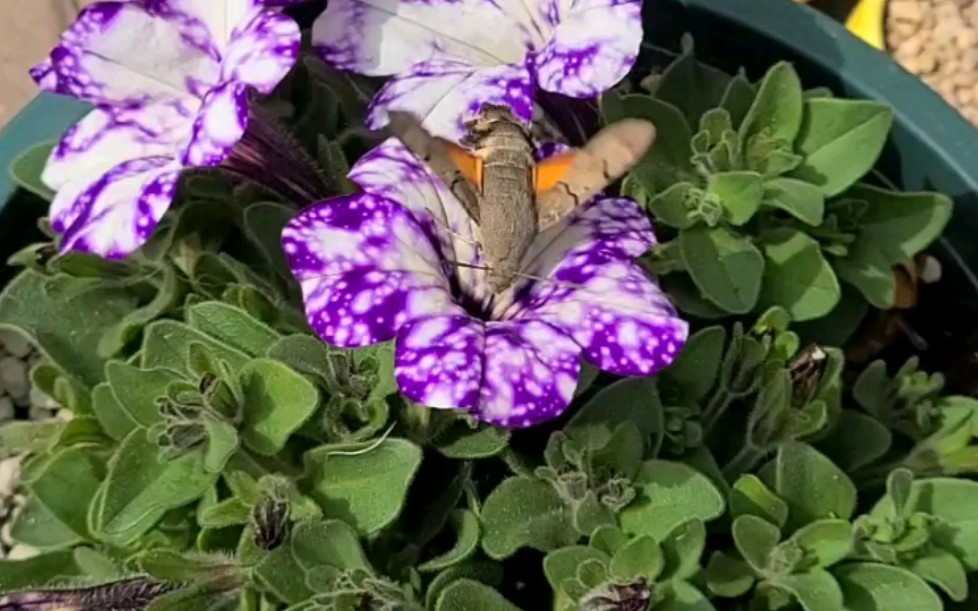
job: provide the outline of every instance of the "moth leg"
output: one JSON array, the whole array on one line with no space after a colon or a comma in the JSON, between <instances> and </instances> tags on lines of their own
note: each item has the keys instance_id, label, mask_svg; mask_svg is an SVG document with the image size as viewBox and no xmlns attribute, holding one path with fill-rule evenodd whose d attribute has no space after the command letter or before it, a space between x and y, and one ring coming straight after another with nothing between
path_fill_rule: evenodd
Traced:
<instances>
[{"instance_id":1,"label":"moth leg","mask_svg":"<svg viewBox=\"0 0 978 611\"><path fill-rule=\"evenodd\" d=\"M434 137L421 127L420 121L412 114L400 111L390 111L388 129L391 134L403 143L406 148L429 167L457 198L469 216L476 222L480 222L479 201L479 193L477 189L481 190L482 160L469 153L461 147L443 139Z\"/></svg>"}]
</instances>

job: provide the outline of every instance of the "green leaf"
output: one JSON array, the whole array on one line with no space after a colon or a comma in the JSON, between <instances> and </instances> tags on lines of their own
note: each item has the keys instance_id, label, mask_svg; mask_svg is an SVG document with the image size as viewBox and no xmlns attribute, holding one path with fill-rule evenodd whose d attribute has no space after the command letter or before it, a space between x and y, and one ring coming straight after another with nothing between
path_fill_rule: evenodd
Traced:
<instances>
[{"instance_id":1,"label":"green leaf","mask_svg":"<svg viewBox=\"0 0 978 611\"><path fill-rule=\"evenodd\" d=\"M868 100L855 100L824 98L811 98L804 102L804 117L796 143L796 150L805 156L803 164L793 172L792 176L818 186L827 197L835 196L853 184L873 167L886 141L893 119L891 109L885 104Z\"/></svg>"},{"instance_id":2,"label":"green leaf","mask_svg":"<svg viewBox=\"0 0 978 611\"><path fill-rule=\"evenodd\" d=\"M130 543L153 527L168 511L186 505L199 498L216 482L217 475L205 472L202 452L192 452L165 463L158 461L158 448L146 439L146 430L136 429L122 441L116 453L109 462L108 469L102 492L96 499L93 529L105 540L122 545Z\"/></svg>"},{"instance_id":3,"label":"green leaf","mask_svg":"<svg viewBox=\"0 0 978 611\"><path fill-rule=\"evenodd\" d=\"M687 520L695 517L707 522L720 516L724 510L724 498L709 478L684 464L660 460L651 460L644 463L635 479L635 484L639 488L637 498L619 514L620 525L626 533L638 535L646 534L660 541L672 530Z\"/></svg>"},{"instance_id":4,"label":"green leaf","mask_svg":"<svg viewBox=\"0 0 978 611\"><path fill-rule=\"evenodd\" d=\"M606 553L593 547L574 545L576 546L563 547L550 552L544 557L543 564L544 573L553 590L558 593L561 589L561 584L566 580L576 578L577 568L589 560L595 560L606 564L611 560Z\"/></svg>"},{"instance_id":5,"label":"green leaf","mask_svg":"<svg viewBox=\"0 0 978 611\"><path fill-rule=\"evenodd\" d=\"M892 435L887 427L874 418L853 410L843 410L836 425L827 436L819 441L818 448L828 456L843 470L850 473L871 464L885 455L892 443Z\"/></svg>"},{"instance_id":6,"label":"green leaf","mask_svg":"<svg viewBox=\"0 0 978 611\"><path fill-rule=\"evenodd\" d=\"M694 53L693 38L687 34L682 40L682 54L668 66L656 80L655 85L650 92L654 97L669 103L682 110L691 125L696 125L701 115L719 104L731 77L722 71L697 61Z\"/></svg>"},{"instance_id":7,"label":"green leaf","mask_svg":"<svg viewBox=\"0 0 978 611\"><path fill-rule=\"evenodd\" d=\"M78 575L79 571L70 550L41 554L28 559L20 560L0 560L0 591L8 592L33 587L41 587L54 580L70 578Z\"/></svg>"},{"instance_id":8,"label":"green leaf","mask_svg":"<svg viewBox=\"0 0 978 611\"><path fill-rule=\"evenodd\" d=\"M39 476L27 484L34 498L59 521L68 527L80 537L89 538L90 534L87 524L87 510L105 474L105 466L96 456L92 447L79 445L65 449L57 453L45 465Z\"/></svg>"},{"instance_id":9,"label":"green leaf","mask_svg":"<svg viewBox=\"0 0 978 611\"><path fill-rule=\"evenodd\" d=\"M287 278L290 276L289 269L281 243L282 231L287 223L295 214L295 208L275 202L259 202L250 205L243 211L243 223L245 235L258 247L274 271Z\"/></svg>"},{"instance_id":10,"label":"green leaf","mask_svg":"<svg viewBox=\"0 0 978 611\"><path fill-rule=\"evenodd\" d=\"M702 192L689 182L680 182L670 186L652 197L648 198L646 206L655 218L666 225L680 229L685 229L693 226L697 221L689 215L697 203L698 198L702 197ZM627 179L631 188L644 188L630 175ZM635 195L623 187L623 194Z\"/></svg>"},{"instance_id":11,"label":"green leaf","mask_svg":"<svg viewBox=\"0 0 978 611\"><path fill-rule=\"evenodd\" d=\"M825 568L839 562L849 554L853 546L852 525L846 520L825 519L812 522L802 527L792 535L791 540L797 543L810 557L816 561L818 566Z\"/></svg>"},{"instance_id":12,"label":"green leaf","mask_svg":"<svg viewBox=\"0 0 978 611\"><path fill-rule=\"evenodd\" d=\"M757 516L747 514L736 517L732 524L732 533L738 552L757 573L763 573L767 567L769 556L780 540L781 533L778 527Z\"/></svg>"},{"instance_id":13,"label":"green leaf","mask_svg":"<svg viewBox=\"0 0 978 611\"><path fill-rule=\"evenodd\" d=\"M311 376L321 385L325 387L329 385L326 374L330 366L331 356L329 348L319 339L307 334L294 334L281 338L268 348L266 356L284 363L298 372Z\"/></svg>"},{"instance_id":14,"label":"green leaf","mask_svg":"<svg viewBox=\"0 0 978 611\"><path fill-rule=\"evenodd\" d=\"M499 564L488 561L481 560L477 561L470 561L454 566L439 573L431 582L425 594L425 605L427 609L433 609L436 602L446 587L462 578L466 578L480 582L492 587L498 586L502 581L502 571Z\"/></svg>"},{"instance_id":15,"label":"green leaf","mask_svg":"<svg viewBox=\"0 0 978 611\"><path fill-rule=\"evenodd\" d=\"M804 321L824 316L836 306L841 296L841 288L835 274L823 255L819 243L803 232L788 228L781 228L766 233L763 249L765 259L763 281L758 302L759 307L764 308L779 305L786 309L794 321Z\"/></svg>"},{"instance_id":16,"label":"green leaf","mask_svg":"<svg viewBox=\"0 0 978 611\"><path fill-rule=\"evenodd\" d=\"M123 578L125 575L118 563L107 555L93 548L81 546L74 548L73 553L75 561L82 573L93 579L101 581L109 581Z\"/></svg>"},{"instance_id":17,"label":"green leaf","mask_svg":"<svg viewBox=\"0 0 978 611\"><path fill-rule=\"evenodd\" d=\"M239 595L236 589L228 589L222 578L213 582L205 582L191 585L185 588L170 592L155 599L145 607L145 611L236 611L238 607L238 601Z\"/></svg>"},{"instance_id":18,"label":"green leaf","mask_svg":"<svg viewBox=\"0 0 978 611\"><path fill-rule=\"evenodd\" d=\"M41 179L46 164L56 144L55 142L44 142L35 145L23 151L14 159L9 168L9 174L15 184L49 202L53 200L55 193Z\"/></svg>"},{"instance_id":19,"label":"green leaf","mask_svg":"<svg viewBox=\"0 0 978 611\"><path fill-rule=\"evenodd\" d=\"M816 568L804 573L797 573L781 576L775 581L769 582L784 590L788 591L800 604L805 611L824 611L830 609L840 609L843 604L843 595L839 585L831 574L823 569Z\"/></svg>"},{"instance_id":20,"label":"green leaf","mask_svg":"<svg viewBox=\"0 0 978 611\"><path fill-rule=\"evenodd\" d=\"M422 453L420 448L406 439L388 438L375 447L357 450L325 446L307 452L305 458L309 495L321 505L324 518L338 518L350 524L361 534L371 534L390 524L397 516L403 507L408 489L420 465Z\"/></svg>"},{"instance_id":21,"label":"green leaf","mask_svg":"<svg viewBox=\"0 0 978 611\"><path fill-rule=\"evenodd\" d=\"M593 451L591 463L594 468L607 471L609 473L631 479L635 474L641 464L644 452L644 436L633 423L623 422L618 425L606 446ZM586 534L590 534L589 530Z\"/></svg>"},{"instance_id":22,"label":"green leaf","mask_svg":"<svg viewBox=\"0 0 978 611\"><path fill-rule=\"evenodd\" d=\"M88 387L92 387L104 380L104 360L98 356L93 348L112 325L137 306L138 301L135 292L102 284L93 284L88 280L59 275L49 277L27 269L11 281L0 294L0 327L18 330L31 339L47 357L61 369Z\"/></svg>"},{"instance_id":23,"label":"green leaf","mask_svg":"<svg viewBox=\"0 0 978 611\"><path fill-rule=\"evenodd\" d=\"M912 493L912 488L914 476L912 470L905 468L899 468L890 472L887 478L886 485L888 495L892 501L897 515L903 517L908 515L907 511Z\"/></svg>"},{"instance_id":24,"label":"green leaf","mask_svg":"<svg viewBox=\"0 0 978 611\"><path fill-rule=\"evenodd\" d=\"M689 579L699 571L701 558L706 544L706 530L704 522L696 517L681 524L671 531L661 543L661 547L665 561L665 567L661 579L678 580Z\"/></svg>"},{"instance_id":25,"label":"green leaf","mask_svg":"<svg viewBox=\"0 0 978 611\"><path fill-rule=\"evenodd\" d=\"M373 571L352 528L344 522L337 520L312 520L298 523L295 527L291 538L292 554L303 569L308 571L315 567L323 565L331 566L344 571L359 569L372 573Z\"/></svg>"},{"instance_id":26,"label":"green leaf","mask_svg":"<svg viewBox=\"0 0 978 611\"><path fill-rule=\"evenodd\" d=\"M435 611L459 611L464 610L493 611L520 611L520 609L508 601L494 589L482 583L464 578L458 580L446 587L439 597L435 606Z\"/></svg>"},{"instance_id":27,"label":"green leaf","mask_svg":"<svg viewBox=\"0 0 978 611\"><path fill-rule=\"evenodd\" d=\"M648 536L640 536L630 540L614 554L609 563L609 571L613 577L626 583L631 583L635 578L643 577L649 582L654 582L663 569L665 562L662 550L656 540Z\"/></svg>"},{"instance_id":28,"label":"green leaf","mask_svg":"<svg viewBox=\"0 0 978 611\"><path fill-rule=\"evenodd\" d=\"M709 177L707 188L707 195L714 197L721 203L724 211L724 217L731 225L738 226L743 225L751 219L760 207L764 192L764 183L760 174L756 172L744 171L733 171L713 175Z\"/></svg>"},{"instance_id":29,"label":"green leaf","mask_svg":"<svg viewBox=\"0 0 978 611\"><path fill-rule=\"evenodd\" d=\"M632 94L623 96L609 90L601 99L600 105L605 124L610 124L625 118L641 118L651 120L657 128L655 144L635 166L631 172L652 195L687 178L693 178L694 173L690 160L692 152L690 145L692 134L690 127L681 111L671 104L646 95Z\"/></svg>"},{"instance_id":30,"label":"green leaf","mask_svg":"<svg viewBox=\"0 0 978 611\"><path fill-rule=\"evenodd\" d=\"M710 591L723 598L731 598L738 597L746 593L751 588L755 579L754 574L750 566L742 560L729 556L721 552L713 552L705 570L705 580Z\"/></svg>"},{"instance_id":31,"label":"green leaf","mask_svg":"<svg viewBox=\"0 0 978 611\"><path fill-rule=\"evenodd\" d=\"M483 506L481 517L484 531L482 543L483 550L491 558L499 560L509 557L523 546L545 552L572 544L578 539L578 533L572 528L569 515L562 500L554 489L548 483L524 477L513 477L505 480L490 493Z\"/></svg>"},{"instance_id":32,"label":"green leaf","mask_svg":"<svg viewBox=\"0 0 978 611\"><path fill-rule=\"evenodd\" d=\"M678 357L671 365L659 374L661 384L673 385L682 391L680 401L684 403L697 404L707 396L715 384L726 341L726 330L720 326L711 326L700 330L690 336Z\"/></svg>"},{"instance_id":33,"label":"green leaf","mask_svg":"<svg viewBox=\"0 0 978 611\"><path fill-rule=\"evenodd\" d=\"M452 519L457 535L456 542L450 550L418 566L418 571L427 572L439 571L462 562L472 556L478 548L480 533L479 519L472 511L464 509L457 509L452 512Z\"/></svg>"},{"instance_id":34,"label":"green leaf","mask_svg":"<svg viewBox=\"0 0 978 611\"><path fill-rule=\"evenodd\" d=\"M141 369L120 361L112 361L106 365L106 375L114 397L132 420L142 427L147 428L163 421L156 400L161 397L166 397L168 386L183 379L170 369Z\"/></svg>"},{"instance_id":35,"label":"green leaf","mask_svg":"<svg viewBox=\"0 0 978 611\"><path fill-rule=\"evenodd\" d=\"M308 379L280 362L269 359L256 359L251 361L240 370L240 382L244 398L243 405L244 427L242 431L242 440L250 448L262 455L273 455L282 450L291 434L298 430L315 411L319 403L319 391Z\"/></svg>"},{"instance_id":36,"label":"green leaf","mask_svg":"<svg viewBox=\"0 0 978 611\"><path fill-rule=\"evenodd\" d=\"M240 308L222 302L210 301L197 304L187 309L186 316L187 323L192 327L222 342L227 345L254 356L262 355L281 337L278 333Z\"/></svg>"},{"instance_id":37,"label":"green leaf","mask_svg":"<svg viewBox=\"0 0 978 611\"><path fill-rule=\"evenodd\" d=\"M748 239L724 227L711 228L700 226L680 232L679 245L685 265L694 282L705 297L728 312L742 314L751 311L757 303L764 267L764 259L761 253Z\"/></svg>"},{"instance_id":38,"label":"green leaf","mask_svg":"<svg viewBox=\"0 0 978 611\"><path fill-rule=\"evenodd\" d=\"M68 548L84 542L83 538L53 515L36 497L28 497L10 526L10 536L12 540L46 551ZM81 507L83 513L87 513L87 507Z\"/></svg>"},{"instance_id":39,"label":"green leaf","mask_svg":"<svg viewBox=\"0 0 978 611\"><path fill-rule=\"evenodd\" d=\"M257 580L276 596L287 603L294 604L304 601L312 597L314 593L306 584L306 573L298 563L289 546L283 545L266 554L254 570ZM238 554L239 560L242 555L240 550ZM250 538L242 539L250 542ZM249 535L246 530L245 536Z\"/></svg>"},{"instance_id":40,"label":"green leaf","mask_svg":"<svg viewBox=\"0 0 978 611\"><path fill-rule=\"evenodd\" d=\"M777 177L767 181L764 185L763 206L782 210L797 219L811 226L818 226L823 222L825 207L825 196L817 187L801 180L785 177Z\"/></svg>"},{"instance_id":41,"label":"green leaf","mask_svg":"<svg viewBox=\"0 0 978 611\"><path fill-rule=\"evenodd\" d=\"M148 325L145 330L140 366L144 369L165 368L186 375L191 373L188 362L189 351L191 343L200 343L210 350L216 359L227 361L233 370L237 370L250 360L247 354L191 327L181 322L170 320L158 320Z\"/></svg>"},{"instance_id":42,"label":"green leaf","mask_svg":"<svg viewBox=\"0 0 978 611\"><path fill-rule=\"evenodd\" d=\"M918 611L941 611L944 607L939 597L926 583L909 571L896 567L873 563L847 563L834 568L832 572L836 578L844 596L845 611L880 611L892 609L904 609Z\"/></svg>"},{"instance_id":43,"label":"green leaf","mask_svg":"<svg viewBox=\"0 0 978 611\"><path fill-rule=\"evenodd\" d=\"M614 432L621 423L629 422L635 425L645 437L662 431L662 408L654 380L647 378L627 378L615 382L597 393L577 411L563 429L569 438L594 449L606 447L611 439Z\"/></svg>"},{"instance_id":44,"label":"green leaf","mask_svg":"<svg viewBox=\"0 0 978 611\"><path fill-rule=\"evenodd\" d=\"M856 496L855 487L849 477L826 457L809 445L798 442L787 442L780 446L774 465L774 490L789 506L788 532L792 532L803 525L821 518L850 519L855 508Z\"/></svg>"},{"instance_id":45,"label":"green leaf","mask_svg":"<svg viewBox=\"0 0 978 611\"><path fill-rule=\"evenodd\" d=\"M628 537L615 525L605 525L597 528L591 535L589 539L589 546L610 556L623 546L628 541Z\"/></svg>"},{"instance_id":46,"label":"green leaf","mask_svg":"<svg viewBox=\"0 0 978 611\"><path fill-rule=\"evenodd\" d=\"M200 515L198 521L202 527L214 529L223 528L235 525L248 524L253 506L236 497L231 497L205 509Z\"/></svg>"},{"instance_id":47,"label":"green leaf","mask_svg":"<svg viewBox=\"0 0 978 611\"><path fill-rule=\"evenodd\" d=\"M461 419L457 419L444 431L438 435L433 444L436 449L446 457L461 460L471 460L491 457L496 455L506 448L510 437L509 430L489 425L481 425L473 429L468 423Z\"/></svg>"},{"instance_id":48,"label":"green leaf","mask_svg":"<svg viewBox=\"0 0 978 611\"><path fill-rule=\"evenodd\" d=\"M728 84L719 106L728 112L734 129L739 128L751 107L757 94L755 88L742 72L734 76Z\"/></svg>"},{"instance_id":49,"label":"green leaf","mask_svg":"<svg viewBox=\"0 0 978 611\"><path fill-rule=\"evenodd\" d=\"M935 585L945 592L951 599L957 602L964 602L968 595L968 580L965 567L954 555L947 551L936 548L931 548L924 555L910 560L904 567L911 571L917 576Z\"/></svg>"},{"instance_id":50,"label":"green leaf","mask_svg":"<svg viewBox=\"0 0 978 611\"><path fill-rule=\"evenodd\" d=\"M772 523L780 528L784 526L788 517L788 505L773 492L756 476L752 474L746 474L739 477L733 485L730 496L730 513L735 517L743 515L753 515Z\"/></svg>"},{"instance_id":51,"label":"green leaf","mask_svg":"<svg viewBox=\"0 0 978 611\"><path fill-rule=\"evenodd\" d=\"M94 414L105 433L118 442L137 427L137 423L132 419L122 405L116 398L108 383L101 383L92 390L92 406Z\"/></svg>"},{"instance_id":52,"label":"green leaf","mask_svg":"<svg viewBox=\"0 0 978 611\"><path fill-rule=\"evenodd\" d=\"M739 137L745 142L758 135L763 135L770 139L793 142L801 127L803 112L803 99L801 83L791 64L781 61L770 68L759 85L756 97L739 128Z\"/></svg>"},{"instance_id":53,"label":"green leaf","mask_svg":"<svg viewBox=\"0 0 978 611\"><path fill-rule=\"evenodd\" d=\"M217 474L223 470L231 456L238 449L239 441L237 429L230 424L206 412L201 420L207 433L208 439L207 446L204 457L204 467L207 472Z\"/></svg>"},{"instance_id":54,"label":"green leaf","mask_svg":"<svg viewBox=\"0 0 978 611\"><path fill-rule=\"evenodd\" d=\"M658 279L660 284L671 300L681 312L706 320L715 320L727 317L728 313L707 299L688 274L684 273L671 273Z\"/></svg>"},{"instance_id":55,"label":"green leaf","mask_svg":"<svg viewBox=\"0 0 978 611\"><path fill-rule=\"evenodd\" d=\"M656 605L656 611L717 611L712 603L694 586L689 583L680 581L672 584L672 591L667 599L663 602Z\"/></svg>"}]
</instances>

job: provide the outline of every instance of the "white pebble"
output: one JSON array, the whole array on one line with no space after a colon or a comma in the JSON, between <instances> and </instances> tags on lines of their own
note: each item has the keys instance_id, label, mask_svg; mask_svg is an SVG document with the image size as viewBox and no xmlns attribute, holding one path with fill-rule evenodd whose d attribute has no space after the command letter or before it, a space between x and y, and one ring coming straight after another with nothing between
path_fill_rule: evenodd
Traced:
<instances>
[{"instance_id":1,"label":"white pebble","mask_svg":"<svg viewBox=\"0 0 978 611\"><path fill-rule=\"evenodd\" d=\"M12 396L16 399L20 397L26 397L29 395L30 385L28 365L24 361L14 357L5 357L0 360L0 385Z\"/></svg>"},{"instance_id":2,"label":"white pebble","mask_svg":"<svg viewBox=\"0 0 978 611\"><path fill-rule=\"evenodd\" d=\"M7 497L12 495L17 484L20 472L20 457L13 457L0 461L0 497Z\"/></svg>"},{"instance_id":3,"label":"white pebble","mask_svg":"<svg viewBox=\"0 0 978 611\"><path fill-rule=\"evenodd\" d=\"M10 397L5 396L0 398L0 423L14 418L15 414L14 403Z\"/></svg>"},{"instance_id":4,"label":"white pebble","mask_svg":"<svg viewBox=\"0 0 978 611\"><path fill-rule=\"evenodd\" d=\"M56 409L62 406L57 401L36 387L31 387L29 395L29 401L30 405L48 409Z\"/></svg>"},{"instance_id":5,"label":"white pebble","mask_svg":"<svg viewBox=\"0 0 978 611\"><path fill-rule=\"evenodd\" d=\"M53 417L54 412L48 409L36 406L31 406L28 413L28 416L31 421L41 421L49 419Z\"/></svg>"},{"instance_id":6,"label":"white pebble","mask_svg":"<svg viewBox=\"0 0 978 611\"><path fill-rule=\"evenodd\" d=\"M10 515L0 528L0 548L6 547L7 548L13 547L16 543L12 538L11 531L13 523L16 517L13 512Z\"/></svg>"},{"instance_id":7,"label":"white pebble","mask_svg":"<svg viewBox=\"0 0 978 611\"><path fill-rule=\"evenodd\" d=\"M66 421L71 421L74 417L74 413L68 409L64 408L58 410L55 414L56 418Z\"/></svg>"},{"instance_id":8,"label":"white pebble","mask_svg":"<svg viewBox=\"0 0 978 611\"><path fill-rule=\"evenodd\" d=\"M39 555L40 551L35 548L22 543L18 543L11 548L7 555L7 560L21 560L31 558Z\"/></svg>"},{"instance_id":9,"label":"white pebble","mask_svg":"<svg viewBox=\"0 0 978 611\"><path fill-rule=\"evenodd\" d=\"M0 333L0 343L6 351L18 358L26 357L31 352L32 347L29 341L17 332L9 330L2 330Z\"/></svg>"}]
</instances>

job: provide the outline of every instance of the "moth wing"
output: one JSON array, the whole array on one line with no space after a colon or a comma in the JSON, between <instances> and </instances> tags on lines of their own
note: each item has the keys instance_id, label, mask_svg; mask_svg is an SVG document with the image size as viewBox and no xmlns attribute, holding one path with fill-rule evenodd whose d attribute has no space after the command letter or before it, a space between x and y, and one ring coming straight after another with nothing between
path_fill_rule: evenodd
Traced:
<instances>
[{"instance_id":1,"label":"moth wing","mask_svg":"<svg viewBox=\"0 0 978 611\"><path fill-rule=\"evenodd\" d=\"M475 222L479 223L479 193L477 189L481 190L483 170L482 160L459 146L444 139L432 136L421 125L420 121L410 113L399 111L390 111L388 129L391 134L403 143L405 147L428 166L458 199L467 213Z\"/></svg>"},{"instance_id":2,"label":"moth wing","mask_svg":"<svg viewBox=\"0 0 978 611\"><path fill-rule=\"evenodd\" d=\"M639 119L625 119L606 127L600 131L580 149L569 154L557 155L551 168L549 159L539 164L538 176L550 176L561 173L550 189L538 193L536 199L540 232L560 221L569 213L625 174L641 159L652 145L656 134L655 126L650 121ZM544 187L547 181L540 177L537 184ZM571 159L565 159L564 155L572 155Z\"/></svg>"}]
</instances>

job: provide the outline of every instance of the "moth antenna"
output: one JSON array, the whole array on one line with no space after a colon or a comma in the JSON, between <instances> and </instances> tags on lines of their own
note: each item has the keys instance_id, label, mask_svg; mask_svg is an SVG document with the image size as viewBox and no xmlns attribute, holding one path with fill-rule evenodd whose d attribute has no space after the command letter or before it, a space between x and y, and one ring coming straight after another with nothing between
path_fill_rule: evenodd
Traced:
<instances>
[{"instance_id":1,"label":"moth antenna","mask_svg":"<svg viewBox=\"0 0 978 611\"><path fill-rule=\"evenodd\" d=\"M514 275L540 282L555 284L562 286L568 286L576 288L587 288L581 284L547 278L516 271ZM488 267L464 263L456 261L444 261L444 264L486 271L493 271Z\"/></svg>"}]
</instances>

